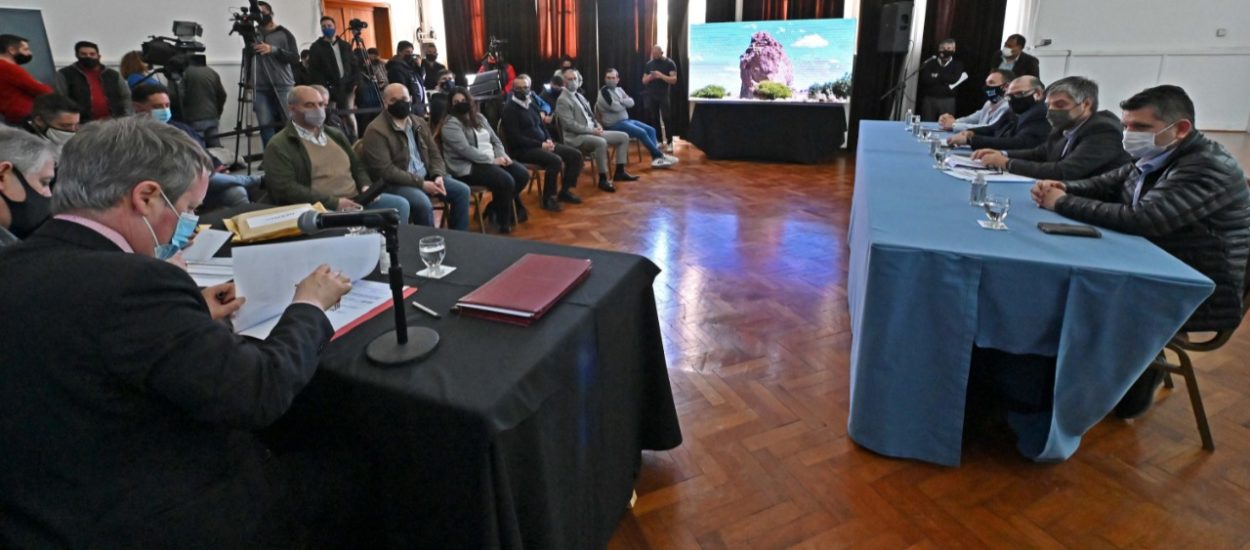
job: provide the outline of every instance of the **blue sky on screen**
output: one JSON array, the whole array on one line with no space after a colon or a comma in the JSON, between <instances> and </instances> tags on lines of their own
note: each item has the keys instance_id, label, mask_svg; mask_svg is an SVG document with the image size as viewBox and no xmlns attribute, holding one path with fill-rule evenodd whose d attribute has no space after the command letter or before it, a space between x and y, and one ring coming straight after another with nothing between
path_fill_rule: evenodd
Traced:
<instances>
[{"instance_id":1,"label":"blue sky on screen","mask_svg":"<svg viewBox=\"0 0 1250 550\"><path fill-rule=\"evenodd\" d=\"M809 20L742 22L691 25L689 38L690 54L690 92L711 84L719 84L736 97L741 85L739 63L739 57L746 49L755 33L761 31L767 32L780 43L793 64L795 77L792 87L803 91L812 84L832 81L852 71L857 19L820 19Z\"/></svg>"}]
</instances>

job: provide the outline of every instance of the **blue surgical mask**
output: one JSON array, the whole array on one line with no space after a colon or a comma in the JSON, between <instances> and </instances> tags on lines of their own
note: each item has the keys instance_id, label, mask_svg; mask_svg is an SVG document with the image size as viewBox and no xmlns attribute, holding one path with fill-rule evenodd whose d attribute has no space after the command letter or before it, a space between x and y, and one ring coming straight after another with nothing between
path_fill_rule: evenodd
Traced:
<instances>
[{"instance_id":1,"label":"blue surgical mask","mask_svg":"<svg viewBox=\"0 0 1250 550\"><path fill-rule=\"evenodd\" d=\"M152 226L145 216L144 220L155 242L154 254L157 259L166 260L172 257L187 246L194 234L198 224L198 215L184 212L179 214L179 219L170 243L161 244ZM162 197L171 210L178 211L161 190Z\"/></svg>"},{"instance_id":2,"label":"blue surgical mask","mask_svg":"<svg viewBox=\"0 0 1250 550\"><path fill-rule=\"evenodd\" d=\"M322 31L324 37L329 38L333 38L336 34L336 30L333 26L328 28L323 28Z\"/></svg>"},{"instance_id":3,"label":"blue surgical mask","mask_svg":"<svg viewBox=\"0 0 1250 550\"><path fill-rule=\"evenodd\" d=\"M168 123L172 118L172 112L170 108L161 108L159 109L154 109L151 111L151 115L154 119L159 121L163 123Z\"/></svg>"}]
</instances>

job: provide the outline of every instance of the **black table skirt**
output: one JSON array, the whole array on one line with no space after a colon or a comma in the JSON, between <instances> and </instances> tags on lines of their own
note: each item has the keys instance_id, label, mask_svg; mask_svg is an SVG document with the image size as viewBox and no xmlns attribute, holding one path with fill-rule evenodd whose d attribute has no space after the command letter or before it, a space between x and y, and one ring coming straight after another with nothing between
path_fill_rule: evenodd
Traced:
<instances>
[{"instance_id":1,"label":"black table skirt","mask_svg":"<svg viewBox=\"0 0 1250 550\"><path fill-rule=\"evenodd\" d=\"M705 152L710 160L758 160L814 164L828 161L843 144L846 127L845 108L839 104L795 104L762 101L756 102L695 103L687 139Z\"/></svg>"},{"instance_id":2,"label":"black table skirt","mask_svg":"<svg viewBox=\"0 0 1250 550\"><path fill-rule=\"evenodd\" d=\"M363 357L363 348L376 336L394 327L389 310L335 341L324 350L321 370L270 434L277 440L358 445L362 460L376 461L382 491L380 508L390 546L408 548L597 548L606 546L628 504L643 449L664 450L682 443L669 383L652 286L658 267L638 256L406 225L401 231L401 259L406 275L421 269L416 243L421 236L438 233L447 239L446 263L459 269L439 282L410 276L405 283L420 288L413 298L445 315L438 321L405 304L411 325L431 327L440 333L441 343L431 356L414 366L379 368ZM457 300L528 252L586 258L593 262L592 275L533 326L522 327L461 316L449 310Z\"/></svg>"}]
</instances>

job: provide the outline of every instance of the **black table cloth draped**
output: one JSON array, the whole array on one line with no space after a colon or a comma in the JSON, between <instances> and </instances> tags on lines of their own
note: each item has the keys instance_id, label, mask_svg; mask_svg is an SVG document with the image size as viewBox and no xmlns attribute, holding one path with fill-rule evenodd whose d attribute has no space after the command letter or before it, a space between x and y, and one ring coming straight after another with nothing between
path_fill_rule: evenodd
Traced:
<instances>
[{"instance_id":1,"label":"black table cloth draped","mask_svg":"<svg viewBox=\"0 0 1250 550\"><path fill-rule=\"evenodd\" d=\"M702 150L710 160L752 160L790 162L812 164L828 161L843 144L846 128L845 110L843 104L752 101L714 101L695 103L687 139Z\"/></svg>"},{"instance_id":2,"label":"black table cloth draped","mask_svg":"<svg viewBox=\"0 0 1250 550\"><path fill-rule=\"evenodd\" d=\"M382 493L380 506L389 546L434 548L604 548L627 507L643 449L671 449L681 442L651 286L660 269L639 256L405 225L400 232L402 264L407 275L422 268L417 249L418 238L436 233L446 237L446 263L458 269L442 280L408 277L406 284L420 287L412 298L445 315L436 320L405 303L410 326L427 326L439 332L442 341L430 357L412 366L385 368L371 365L362 350L375 336L393 328L393 314L388 310L325 347L320 371L271 434L279 441L350 441L361 446L361 458L376 461ZM592 259L592 274L533 326L523 327L448 313L456 301L528 252Z\"/></svg>"}]
</instances>

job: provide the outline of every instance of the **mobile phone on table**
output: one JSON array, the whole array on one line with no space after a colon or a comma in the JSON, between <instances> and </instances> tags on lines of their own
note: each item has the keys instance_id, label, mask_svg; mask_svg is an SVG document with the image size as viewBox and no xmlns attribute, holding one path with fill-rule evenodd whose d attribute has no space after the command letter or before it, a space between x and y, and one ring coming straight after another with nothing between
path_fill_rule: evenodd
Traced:
<instances>
[{"instance_id":1,"label":"mobile phone on table","mask_svg":"<svg viewBox=\"0 0 1250 550\"><path fill-rule=\"evenodd\" d=\"M1045 233L1050 234L1096 238L1100 238L1102 233L1095 227L1087 225L1063 223L1038 222L1037 227Z\"/></svg>"}]
</instances>

